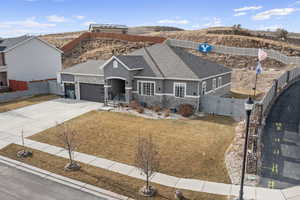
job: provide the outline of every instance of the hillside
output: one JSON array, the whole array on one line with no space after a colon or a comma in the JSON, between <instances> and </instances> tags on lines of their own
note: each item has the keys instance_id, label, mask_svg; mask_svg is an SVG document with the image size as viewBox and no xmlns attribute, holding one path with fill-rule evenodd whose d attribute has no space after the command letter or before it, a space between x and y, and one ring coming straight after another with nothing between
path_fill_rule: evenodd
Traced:
<instances>
[{"instance_id":1,"label":"hillside","mask_svg":"<svg viewBox=\"0 0 300 200\"><path fill-rule=\"evenodd\" d=\"M142 35L158 36L183 40L189 40L199 42L207 42L213 45L221 45L237 47L252 48L258 48L273 49L289 56L300 56L300 46L283 41L279 41L250 36L219 34L213 34L210 32L217 30L229 30L225 27L218 27L220 28L198 30L194 31L169 31L149 32L145 34L141 31ZM86 41L75 48L71 54L65 57L63 66L68 67L74 64L86 61L88 59L107 59L114 54L125 54L142 47L152 45L152 43L122 41L108 38L98 38L91 41ZM236 56L212 53L205 55L193 50L187 50L192 53L196 54L204 58L229 67L233 69L233 82L232 89L244 92L251 91L255 77L254 70L258 60L254 57L242 56ZM258 90L265 92L269 88L272 83L273 79L278 77L285 71L295 66L289 66L274 60L268 59L262 63L264 71L263 75L260 76L258 82ZM48 39L49 42L55 45L72 40L71 38L75 38L83 32L72 32L72 33L49 35L42 37Z\"/></svg>"},{"instance_id":2,"label":"hillside","mask_svg":"<svg viewBox=\"0 0 300 200\"><path fill-rule=\"evenodd\" d=\"M44 40L54 45L59 48L76 38L80 36L82 34L88 30L85 31L69 32L53 34L41 35L40 37ZM164 26L139 26L137 27L129 27L128 33L134 35L150 34L154 32L158 32L163 31L167 32L172 31L183 31L183 29L178 28L174 27Z\"/></svg>"}]
</instances>

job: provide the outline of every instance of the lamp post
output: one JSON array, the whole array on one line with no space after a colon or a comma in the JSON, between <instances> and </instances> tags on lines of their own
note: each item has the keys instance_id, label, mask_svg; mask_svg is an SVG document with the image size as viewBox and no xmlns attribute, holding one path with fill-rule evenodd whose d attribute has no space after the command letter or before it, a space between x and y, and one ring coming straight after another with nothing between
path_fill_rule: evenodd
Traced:
<instances>
[{"instance_id":1,"label":"lamp post","mask_svg":"<svg viewBox=\"0 0 300 200\"><path fill-rule=\"evenodd\" d=\"M242 167L241 182L240 189L239 200L243 200L243 193L244 179L246 163L247 152L248 138L249 129L250 119L251 112L253 108L254 104L254 103L250 96L247 101L245 103L245 109L247 117L246 126L246 134L245 138L244 151Z\"/></svg>"}]
</instances>

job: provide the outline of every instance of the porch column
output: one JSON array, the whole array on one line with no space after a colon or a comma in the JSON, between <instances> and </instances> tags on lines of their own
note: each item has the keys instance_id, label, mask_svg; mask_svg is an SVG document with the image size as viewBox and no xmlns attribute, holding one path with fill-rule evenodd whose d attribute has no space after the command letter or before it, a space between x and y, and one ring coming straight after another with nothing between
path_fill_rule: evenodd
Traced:
<instances>
[{"instance_id":1,"label":"porch column","mask_svg":"<svg viewBox=\"0 0 300 200\"><path fill-rule=\"evenodd\" d=\"M106 107L108 105L109 95L109 90L111 86L107 84L105 84L104 87L104 103Z\"/></svg>"},{"instance_id":2,"label":"porch column","mask_svg":"<svg viewBox=\"0 0 300 200\"><path fill-rule=\"evenodd\" d=\"M130 102L132 99L132 88L131 87L127 87L125 88L126 92L125 96L126 102L126 103L130 103Z\"/></svg>"},{"instance_id":3,"label":"porch column","mask_svg":"<svg viewBox=\"0 0 300 200\"><path fill-rule=\"evenodd\" d=\"M133 88L132 81L133 80L129 79L126 81L125 88L125 97L126 103L130 103L130 102L132 99L132 90Z\"/></svg>"},{"instance_id":4,"label":"porch column","mask_svg":"<svg viewBox=\"0 0 300 200\"><path fill-rule=\"evenodd\" d=\"M75 84L75 92L76 100L80 100L80 86L79 82L76 81L74 84Z\"/></svg>"}]
</instances>

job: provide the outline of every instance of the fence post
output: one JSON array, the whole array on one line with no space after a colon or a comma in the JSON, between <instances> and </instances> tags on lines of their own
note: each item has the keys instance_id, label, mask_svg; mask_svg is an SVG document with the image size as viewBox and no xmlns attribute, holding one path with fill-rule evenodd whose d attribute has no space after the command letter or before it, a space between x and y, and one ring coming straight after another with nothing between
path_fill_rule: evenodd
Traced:
<instances>
[{"instance_id":1,"label":"fence post","mask_svg":"<svg viewBox=\"0 0 300 200\"><path fill-rule=\"evenodd\" d=\"M286 83L289 83L290 79L289 81L290 77L290 71L285 72L287 73L287 78Z\"/></svg>"},{"instance_id":2,"label":"fence post","mask_svg":"<svg viewBox=\"0 0 300 200\"><path fill-rule=\"evenodd\" d=\"M278 84L278 80L276 79L273 80L275 88L274 91L275 89L274 93L274 97L271 98L273 99L276 95L277 97Z\"/></svg>"}]
</instances>

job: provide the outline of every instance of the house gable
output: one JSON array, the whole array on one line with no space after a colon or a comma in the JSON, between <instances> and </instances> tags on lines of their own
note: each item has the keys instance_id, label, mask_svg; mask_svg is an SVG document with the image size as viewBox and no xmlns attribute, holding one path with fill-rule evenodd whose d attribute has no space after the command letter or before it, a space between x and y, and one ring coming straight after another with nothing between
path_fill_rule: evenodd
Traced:
<instances>
[{"instance_id":1,"label":"house gable","mask_svg":"<svg viewBox=\"0 0 300 200\"><path fill-rule=\"evenodd\" d=\"M103 69L105 79L124 79L128 80L132 78L134 74L132 72L127 66L114 56L106 62L101 68ZM113 66L115 65L116 62L117 66Z\"/></svg>"}]
</instances>

